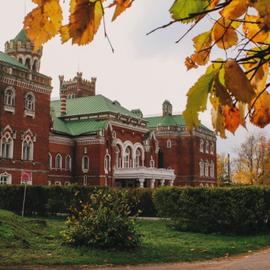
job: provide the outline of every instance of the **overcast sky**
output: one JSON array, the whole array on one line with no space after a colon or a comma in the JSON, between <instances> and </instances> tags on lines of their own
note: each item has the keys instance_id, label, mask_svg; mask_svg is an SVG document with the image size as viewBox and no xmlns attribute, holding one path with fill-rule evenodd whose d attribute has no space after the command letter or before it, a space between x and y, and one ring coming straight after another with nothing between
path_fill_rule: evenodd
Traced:
<instances>
[{"instance_id":1,"label":"overcast sky","mask_svg":"<svg viewBox=\"0 0 270 270\"><path fill-rule=\"evenodd\" d=\"M129 109L140 108L145 115L160 114L163 100L167 99L172 103L174 112L181 112L185 109L186 95L187 91L202 73L203 69L192 70L187 72L184 63L185 57L191 54L193 50L191 40L194 34L203 31L204 24L179 44L174 43L185 31L186 27L182 25L175 25L165 30L161 30L149 36L145 34L156 27L167 23L170 19L168 10L173 0L135 0L133 7L122 14L114 24L110 22L111 13L106 16L107 30L115 50L114 55L111 51L108 43L104 37L104 33L101 27L93 43L84 47L73 46L69 43L61 45L59 37L49 41L44 47L41 65L41 72L53 78L53 87L52 98L58 98L59 90L58 75L64 75L66 79L73 78L79 70L85 78L97 77L97 93L102 94L113 100L117 100L125 107ZM20 31L25 13L29 12L33 6L30 0L9 0L5 2L0 18L0 50L4 52L4 43L14 37ZM227 140L218 140L218 152L232 152L233 148L241 142L249 133L241 127L234 137L229 135ZM202 123L211 128L211 116L209 110L201 115ZM64 8L67 11L69 1L65 1ZM248 128L257 132L262 131L255 128ZM269 126L264 132L270 130Z\"/></svg>"}]
</instances>

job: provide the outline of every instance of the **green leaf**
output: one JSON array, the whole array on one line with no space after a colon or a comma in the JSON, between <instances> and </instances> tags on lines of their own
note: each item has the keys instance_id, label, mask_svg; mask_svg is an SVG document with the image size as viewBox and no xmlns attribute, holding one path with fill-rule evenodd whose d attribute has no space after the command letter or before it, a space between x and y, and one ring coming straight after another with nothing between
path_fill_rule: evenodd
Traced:
<instances>
[{"instance_id":1,"label":"green leaf","mask_svg":"<svg viewBox=\"0 0 270 270\"><path fill-rule=\"evenodd\" d=\"M186 20L181 21L184 23L188 23L193 21L198 17L192 15L198 13L205 11L209 5L208 1L206 0L175 0L175 1L171 8L170 7L170 12L174 20L180 20L184 19ZM192 18L189 19L190 15Z\"/></svg>"},{"instance_id":2,"label":"green leaf","mask_svg":"<svg viewBox=\"0 0 270 270\"><path fill-rule=\"evenodd\" d=\"M199 112L203 112L206 108L208 96L212 88L216 72L211 72L213 73L205 74L199 78L197 82L191 87L187 95L188 97L186 108L183 114L186 124L189 130L193 130L191 129L195 126L199 126L200 122L198 118L198 114Z\"/></svg>"}]
</instances>

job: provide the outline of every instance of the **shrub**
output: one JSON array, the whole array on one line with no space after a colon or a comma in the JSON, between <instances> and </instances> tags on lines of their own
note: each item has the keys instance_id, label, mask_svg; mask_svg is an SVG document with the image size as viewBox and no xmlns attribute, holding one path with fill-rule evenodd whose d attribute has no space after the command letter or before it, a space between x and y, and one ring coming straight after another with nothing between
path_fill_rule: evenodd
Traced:
<instances>
[{"instance_id":1,"label":"shrub","mask_svg":"<svg viewBox=\"0 0 270 270\"><path fill-rule=\"evenodd\" d=\"M167 217L171 218L172 225L179 230L188 230L198 232L208 232L238 234L245 234L264 231L270 231L270 191L269 187L249 187L205 188L177 188L163 188L159 189L154 192L154 202L159 216Z\"/></svg>"},{"instance_id":2,"label":"shrub","mask_svg":"<svg viewBox=\"0 0 270 270\"><path fill-rule=\"evenodd\" d=\"M83 246L108 249L114 248L118 249L129 248L134 248L138 246L140 242L140 236L135 229L135 219L130 218L131 208L129 204L129 199L127 191L105 190L96 189L90 196L88 203L83 203L79 209L75 208L73 209L72 214L68 219L66 223L67 227L63 234L65 243L75 246Z\"/></svg>"}]
</instances>

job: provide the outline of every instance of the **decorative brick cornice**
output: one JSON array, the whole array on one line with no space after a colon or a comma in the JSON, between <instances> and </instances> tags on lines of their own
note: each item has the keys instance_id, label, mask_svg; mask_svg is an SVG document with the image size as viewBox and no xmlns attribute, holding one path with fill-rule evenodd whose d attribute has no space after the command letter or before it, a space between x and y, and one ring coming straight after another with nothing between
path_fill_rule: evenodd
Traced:
<instances>
[{"instance_id":1,"label":"decorative brick cornice","mask_svg":"<svg viewBox=\"0 0 270 270\"><path fill-rule=\"evenodd\" d=\"M105 139L104 137L88 136L86 137L81 137L74 140L76 141L78 145L88 145L97 144L104 145L105 143Z\"/></svg>"},{"instance_id":2,"label":"decorative brick cornice","mask_svg":"<svg viewBox=\"0 0 270 270\"><path fill-rule=\"evenodd\" d=\"M34 82L30 80L29 81L23 80L19 79L21 78L13 77L9 77L5 75L1 77L0 78L0 82L4 83L10 86L24 88L31 91L45 94L50 95L52 90L52 87L48 85L42 85Z\"/></svg>"},{"instance_id":3,"label":"decorative brick cornice","mask_svg":"<svg viewBox=\"0 0 270 270\"><path fill-rule=\"evenodd\" d=\"M64 145L69 145L73 146L74 144L74 140L71 139L67 137L54 135L50 135L49 138L49 143L59 144Z\"/></svg>"}]
</instances>

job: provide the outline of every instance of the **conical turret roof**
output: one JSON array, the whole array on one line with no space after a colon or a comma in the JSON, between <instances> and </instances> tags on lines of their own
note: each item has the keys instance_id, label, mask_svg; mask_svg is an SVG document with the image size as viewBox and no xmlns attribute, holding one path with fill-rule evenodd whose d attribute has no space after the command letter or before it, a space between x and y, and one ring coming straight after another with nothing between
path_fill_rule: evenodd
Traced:
<instances>
[{"instance_id":1,"label":"conical turret roof","mask_svg":"<svg viewBox=\"0 0 270 270\"><path fill-rule=\"evenodd\" d=\"M29 38L28 38L26 33L24 29L22 29L16 36L14 39L14 41L17 41L26 42L30 41Z\"/></svg>"}]
</instances>

